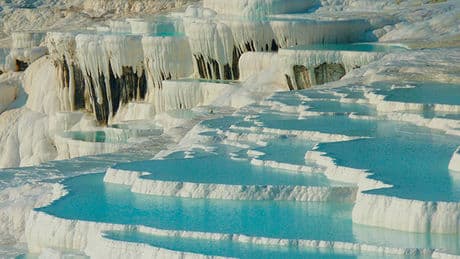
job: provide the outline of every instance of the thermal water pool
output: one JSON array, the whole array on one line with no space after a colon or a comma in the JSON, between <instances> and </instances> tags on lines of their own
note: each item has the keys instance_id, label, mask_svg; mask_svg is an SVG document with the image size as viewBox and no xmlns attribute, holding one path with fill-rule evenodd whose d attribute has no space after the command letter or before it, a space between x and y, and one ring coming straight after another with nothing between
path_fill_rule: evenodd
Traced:
<instances>
[{"instance_id":1,"label":"thermal water pool","mask_svg":"<svg viewBox=\"0 0 460 259\"><path fill-rule=\"evenodd\" d=\"M249 236L260 237L311 240L322 240L372 244L373 245L395 247L439 247L451 249L456 249L457 237L453 235L416 234L353 225L350 216L353 204L341 203L269 201L228 201L208 199L192 199L135 194L126 186L103 183L104 174L95 174L70 178L63 182L69 191L67 195L48 206L37 210L59 218L88 221L122 224L133 226L140 225L159 229L214 233L243 234ZM202 242L198 240L186 240L178 239L158 241L155 236L150 240L142 240L143 236L137 236L135 232L133 236L117 236L123 240L150 243L154 245L165 246L173 250L188 251L195 251L205 248L193 242ZM228 250L228 243L224 242L209 250L205 250L212 254L216 253L228 256L237 253L241 250L238 243L234 243L235 249ZM275 246L274 255L287 250L294 255L299 252L296 247L289 251L289 248ZM257 255L257 247L251 247L254 251Z\"/></svg>"},{"instance_id":2,"label":"thermal water pool","mask_svg":"<svg viewBox=\"0 0 460 259\"><path fill-rule=\"evenodd\" d=\"M460 138L452 136L446 136L435 132L423 131L414 126L396 124L377 132L377 136L372 138L332 143L323 143L318 146L318 151L326 152L328 156L333 158L338 165L367 170L374 174L370 177L395 186L391 188L369 191L370 193L394 196L402 198L433 201L460 201L460 186L454 182L448 169L448 165L452 155L460 144Z\"/></svg>"},{"instance_id":3,"label":"thermal water pool","mask_svg":"<svg viewBox=\"0 0 460 259\"><path fill-rule=\"evenodd\" d=\"M142 225L161 229L224 233L235 233L256 236L287 238L300 238L326 240L334 237L339 240L353 240L351 221L348 216L352 208L351 204L306 203L267 201L228 201L208 199L190 199L144 195L132 193L128 187L103 182L104 174L92 174L68 179L63 182L69 190L69 194L56 201L51 205L37 210L62 218L133 225ZM317 225L326 227L319 232L310 232Z\"/></svg>"},{"instance_id":4,"label":"thermal water pool","mask_svg":"<svg viewBox=\"0 0 460 259\"><path fill-rule=\"evenodd\" d=\"M126 140L118 139L119 138L111 139L105 131L89 131L85 132L81 131L71 131L69 132L65 132L63 135L64 137L86 142L99 142L103 143L108 142L122 142L120 143L126 142Z\"/></svg>"},{"instance_id":5,"label":"thermal water pool","mask_svg":"<svg viewBox=\"0 0 460 259\"><path fill-rule=\"evenodd\" d=\"M394 86L390 88L374 91L380 95L384 95L386 101L392 101L408 103L435 104L460 105L460 85L457 84L433 83L426 82L426 83L409 84L405 86L397 87L399 86ZM383 84L376 84L381 86Z\"/></svg>"},{"instance_id":6,"label":"thermal water pool","mask_svg":"<svg viewBox=\"0 0 460 259\"><path fill-rule=\"evenodd\" d=\"M333 183L321 174L300 174L285 170L254 166L244 161L236 161L224 156L216 155L187 159L173 159L151 160L119 164L113 167L116 170L147 172L152 173L141 178L165 181L176 181L198 183L212 183L238 185L246 184L253 185L289 185L312 186L329 186Z\"/></svg>"},{"instance_id":7,"label":"thermal water pool","mask_svg":"<svg viewBox=\"0 0 460 259\"><path fill-rule=\"evenodd\" d=\"M216 241L203 239L183 238L158 236L146 234L134 231L128 232L113 231L106 232L104 236L109 239L122 241L148 244L157 247L178 251L184 251L201 254L239 258L287 258L291 259L298 258L359 258L407 258L403 256L380 256L376 254L368 253L360 253L337 249L325 248L314 249L312 248L295 248L248 244L240 243L235 243L230 240ZM416 258L428 258L430 257L420 256Z\"/></svg>"},{"instance_id":8,"label":"thermal water pool","mask_svg":"<svg viewBox=\"0 0 460 259\"><path fill-rule=\"evenodd\" d=\"M281 137L268 141L267 146L254 149L257 151L265 153L256 158L266 161L273 161L297 165L306 165L305 156L306 152L310 150L314 147L315 143L303 140L294 136L279 136Z\"/></svg>"}]
</instances>

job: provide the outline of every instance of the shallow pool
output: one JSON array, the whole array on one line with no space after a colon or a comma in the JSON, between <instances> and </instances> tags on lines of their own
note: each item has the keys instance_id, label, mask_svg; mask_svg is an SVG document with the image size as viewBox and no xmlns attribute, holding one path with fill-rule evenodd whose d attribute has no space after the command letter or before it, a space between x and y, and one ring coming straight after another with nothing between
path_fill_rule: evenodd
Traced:
<instances>
[{"instance_id":1,"label":"shallow pool","mask_svg":"<svg viewBox=\"0 0 460 259\"><path fill-rule=\"evenodd\" d=\"M451 175L448 169L448 165L452 155L460 144L460 137L442 135L438 132L418 127L400 123L386 124L378 128L372 138L341 142L320 144L318 150L325 152L331 157L335 159L337 164L344 166L370 170L374 175L370 177L395 186L393 188L376 190L370 192L410 199L427 200L460 201L460 186L452 181Z\"/></svg>"},{"instance_id":2,"label":"shallow pool","mask_svg":"<svg viewBox=\"0 0 460 259\"><path fill-rule=\"evenodd\" d=\"M151 160L118 164L113 168L131 171L149 172L152 174L142 177L148 179L152 179L166 181L174 181L200 183L213 183L235 185L290 185L313 186L328 186L332 184L323 174L302 174L286 170L255 166L246 161L235 161L226 156L214 155L213 156L197 157L190 159L177 159Z\"/></svg>"},{"instance_id":3,"label":"shallow pool","mask_svg":"<svg viewBox=\"0 0 460 259\"><path fill-rule=\"evenodd\" d=\"M69 194L55 202L51 205L37 210L63 218L146 226L163 229L223 233L233 233L257 236L330 240L354 240L350 216L352 204L286 202L282 201L239 201L192 199L134 194L129 187L103 183L104 174L93 174L68 179L63 182L69 188Z\"/></svg>"},{"instance_id":4,"label":"shallow pool","mask_svg":"<svg viewBox=\"0 0 460 259\"><path fill-rule=\"evenodd\" d=\"M456 84L428 83L418 83L413 85L413 87L405 87L389 89L379 90L375 92L385 96L385 100L389 101L393 101L409 103L434 104L460 105L460 85Z\"/></svg>"},{"instance_id":5,"label":"shallow pool","mask_svg":"<svg viewBox=\"0 0 460 259\"><path fill-rule=\"evenodd\" d=\"M149 244L150 245L176 251L182 251L209 255L229 257L239 258L243 259L248 258L287 258L291 259L298 258L406 258L401 256L380 256L376 254L365 254L355 253L348 251L342 251L339 249L329 249L297 248L257 245L240 243L235 243L229 240L223 241L215 241L202 239L167 237L151 235L133 231L127 232L119 232L113 231L105 233L105 237L114 240L129 242Z\"/></svg>"},{"instance_id":6,"label":"shallow pool","mask_svg":"<svg viewBox=\"0 0 460 259\"><path fill-rule=\"evenodd\" d=\"M372 134L372 132L376 131L378 126L376 122L372 120L351 119L344 115L326 116L319 116L307 117L303 119L294 119L284 116L273 114L268 114L266 115L261 115L259 119L263 124L263 127L274 129L310 131L315 131L332 134L339 134L351 136L368 136Z\"/></svg>"},{"instance_id":7,"label":"shallow pool","mask_svg":"<svg viewBox=\"0 0 460 259\"><path fill-rule=\"evenodd\" d=\"M306 152L310 150L314 147L315 143L308 141L300 139L294 136L280 136L269 141L266 147L255 148L255 150L265 153L257 158L264 160L273 161L297 165L306 165L305 156Z\"/></svg>"},{"instance_id":8,"label":"shallow pool","mask_svg":"<svg viewBox=\"0 0 460 259\"><path fill-rule=\"evenodd\" d=\"M309 106L308 110L312 111L321 112L344 113L353 113L361 115L372 115L376 113L374 108L368 105L357 104L351 103L344 103L337 101L329 101L323 100L325 101L313 101L305 102L305 105Z\"/></svg>"},{"instance_id":9,"label":"shallow pool","mask_svg":"<svg viewBox=\"0 0 460 259\"><path fill-rule=\"evenodd\" d=\"M354 242L393 247L411 247L444 248L454 251L458 251L458 236L452 235L417 234L368 227L364 227L352 224L351 217L352 204L338 203L270 201L239 201L192 199L133 194L128 186L109 184L103 182L104 174L94 174L69 178L63 182L69 190L69 194L47 206L38 210L60 218L132 225L142 225L160 229L204 232L241 234L252 236L279 238ZM170 244L180 249L191 246L184 240L174 241ZM214 251L221 250L221 246L215 246ZM235 247L236 254L241 248Z\"/></svg>"},{"instance_id":10,"label":"shallow pool","mask_svg":"<svg viewBox=\"0 0 460 259\"><path fill-rule=\"evenodd\" d=\"M64 132L63 135L64 137L86 142L96 142L103 143L107 142L118 143L123 143L127 141L120 133L120 135L108 134L104 131L70 131L68 132Z\"/></svg>"}]
</instances>

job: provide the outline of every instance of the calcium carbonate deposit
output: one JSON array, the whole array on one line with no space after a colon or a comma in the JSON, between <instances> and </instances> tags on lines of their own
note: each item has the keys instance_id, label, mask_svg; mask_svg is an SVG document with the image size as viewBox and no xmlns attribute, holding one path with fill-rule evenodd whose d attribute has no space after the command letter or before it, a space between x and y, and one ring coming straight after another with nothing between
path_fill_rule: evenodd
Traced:
<instances>
[{"instance_id":1,"label":"calcium carbonate deposit","mask_svg":"<svg viewBox=\"0 0 460 259\"><path fill-rule=\"evenodd\" d=\"M159 0L108 1L78 0L38 1L0 0L0 258L459 258L460 251L460 1L452 0Z\"/></svg>"}]
</instances>

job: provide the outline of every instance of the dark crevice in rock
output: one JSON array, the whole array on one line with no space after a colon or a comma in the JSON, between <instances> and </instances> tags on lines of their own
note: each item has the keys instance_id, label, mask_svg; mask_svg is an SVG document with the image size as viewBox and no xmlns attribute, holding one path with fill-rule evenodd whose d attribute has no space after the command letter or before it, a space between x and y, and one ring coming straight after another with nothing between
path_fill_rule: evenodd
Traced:
<instances>
[{"instance_id":1,"label":"dark crevice in rock","mask_svg":"<svg viewBox=\"0 0 460 259\"><path fill-rule=\"evenodd\" d=\"M122 104L126 104L131 101L136 100L141 100L145 99L148 89L147 80L145 71L136 72L134 68L126 66L122 67L122 73L120 77L115 75L109 62L109 73L108 78L101 71L96 78L81 70L81 68L76 64L69 65L69 61L63 56L62 59L55 61L55 65L62 73L62 86L67 90L70 95L73 95L73 111L85 109L89 112L94 113L99 124L106 125L110 116L116 114ZM162 73L161 76L163 80L168 80L172 77L170 73L166 74ZM101 89L97 91L96 86L97 84Z\"/></svg>"},{"instance_id":2,"label":"dark crevice in rock","mask_svg":"<svg viewBox=\"0 0 460 259\"><path fill-rule=\"evenodd\" d=\"M245 43L245 50L248 51L256 51L255 44L254 46L254 41L252 40L250 41Z\"/></svg>"},{"instance_id":3,"label":"dark crevice in rock","mask_svg":"<svg viewBox=\"0 0 460 259\"><path fill-rule=\"evenodd\" d=\"M63 71L62 84L65 88L69 88L70 79L69 72L69 68L67 62L65 58L63 58L62 71Z\"/></svg>"},{"instance_id":4,"label":"dark crevice in rock","mask_svg":"<svg viewBox=\"0 0 460 259\"><path fill-rule=\"evenodd\" d=\"M200 54L195 54L194 56L198 72L200 78L212 80L232 80L238 78L238 60L239 56L235 58L236 53L234 49L234 59L232 65L228 64L223 64L223 71L221 71L221 65L214 59L209 59L211 58L206 59ZM234 65L236 61L236 66ZM223 75L220 73L223 72Z\"/></svg>"},{"instance_id":5,"label":"dark crevice in rock","mask_svg":"<svg viewBox=\"0 0 460 259\"><path fill-rule=\"evenodd\" d=\"M89 75L88 74L90 86L89 87L91 100L96 118L100 125L107 125L109 116L109 107L108 103L107 92L104 75L103 74L99 74L97 79L98 83L101 88L102 97L101 95L100 98L101 98L98 102L98 98L96 92L96 87L94 81L94 79Z\"/></svg>"},{"instance_id":6,"label":"dark crevice in rock","mask_svg":"<svg viewBox=\"0 0 460 259\"><path fill-rule=\"evenodd\" d=\"M205 67L205 63L204 59L202 55L194 55L198 69L199 74L200 78L207 78L206 70Z\"/></svg>"},{"instance_id":7,"label":"dark crevice in rock","mask_svg":"<svg viewBox=\"0 0 460 259\"><path fill-rule=\"evenodd\" d=\"M224 67L224 77L227 78L232 78L232 69L229 64L226 64Z\"/></svg>"},{"instance_id":8,"label":"dark crevice in rock","mask_svg":"<svg viewBox=\"0 0 460 259\"><path fill-rule=\"evenodd\" d=\"M220 80L221 78L220 74L219 63L217 61L213 60L212 61L212 65L216 76L215 80L216 79Z\"/></svg>"},{"instance_id":9,"label":"dark crevice in rock","mask_svg":"<svg viewBox=\"0 0 460 259\"><path fill-rule=\"evenodd\" d=\"M271 51L276 52L279 50L279 46L276 42L275 39L272 39L271 47Z\"/></svg>"},{"instance_id":10,"label":"dark crevice in rock","mask_svg":"<svg viewBox=\"0 0 460 259\"><path fill-rule=\"evenodd\" d=\"M16 60L15 63L15 68L16 70L14 71L18 72L25 71L29 65L29 64L20 60Z\"/></svg>"},{"instance_id":11,"label":"dark crevice in rock","mask_svg":"<svg viewBox=\"0 0 460 259\"><path fill-rule=\"evenodd\" d=\"M86 103L85 99L86 101L85 94L86 96L85 89L85 83L83 73L81 69L76 65L72 65L72 67L74 74L74 82L75 86L74 101L74 106L76 110L83 109L85 109Z\"/></svg>"},{"instance_id":12,"label":"dark crevice in rock","mask_svg":"<svg viewBox=\"0 0 460 259\"><path fill-rule=\"evenodd\" d=\"M207 72L208 76L207 78L210 79L214 79L213 76L213 75L211 67L212 66L208 63L206 63Z\"/></svg>"},{"instance_id":13,"label":"dark crevice in rock","mask_svg":"<svg viewBox=\"0 0 460 259\"><path fill-rule=\"evenodd\" d=\"M147 83L144 71L139 77L132 67L123 66L122 73L121 77L116 77L111 68L109 71L111 97L112 105L112 111L114 116L119 109L121 104L126 104L133 100L137 100L144 99L147 91ZM161 76L164 77L164 74Z\"/></svg>"},{"instance_id":14,"label":"dark crevice in rock","mask_svg":"<svg viewBox=\"0 0 460 259\"><path fill-rule=\"evenodd\" d=\"M232 64L231 69L232 67L233 76L228 77L231 79L238 80L239 78L239 58L240 58L242 54L238 48L236 47L234 47L233 52L233 57Z\"/></svg>"}]
</instances>

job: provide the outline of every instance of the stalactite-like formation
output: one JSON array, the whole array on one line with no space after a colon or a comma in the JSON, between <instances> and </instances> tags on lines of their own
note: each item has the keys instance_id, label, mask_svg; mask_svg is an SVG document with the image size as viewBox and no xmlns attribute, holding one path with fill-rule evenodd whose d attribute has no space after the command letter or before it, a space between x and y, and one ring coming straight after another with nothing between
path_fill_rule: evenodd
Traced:
<instances>
[{"instance_id":1,"label":"stalactite-like formation","mask_svg":"<svg viewBox=\"0 0 460 259\"><path fill-rule=\"evenodd\" d=\"M48 33L46 41L49 52L59 70L60 86L59 93L61 110L66 111L86 110L94 113L100 124L107 124L117 113L123 105L133 101L143 101L153 104L155 110L162 110L164 98L161 98L163 81L191 77L213 80L238 80L242 74L247 75L239 69L240 57L248 52L278 52L282 56L286 54L283 50L293 45L320 43L348 42L357 40L368 26L365 21L354 19L330 20L324 19L314 20L303 17L292 19L280 17L272 17L268 15L311 6L314 1L295 0L286 5L286 1L274 0L258 0L244 1L236 0L227 6L230 13L233 6L246 5L245 9L251 17L239 12L238 17L216 15L226 10L220 10L225 1L213 1L217 12L198 6L190 6L182 16L165 18L155 20L137 19L129 19L111 22L104 33ZM308 88L314 85L341 78L344 72L351 70L347 62L341 62L340 57L313 58L306 60L302 53L294 53L295 58L282 60L292 60L292 63L278 62L284 67L280 73L291 90ZM17 40L21 45L34 41L29 35L17 35ZM18 69L25 69L26 64L18 63ZM330 66L330 64L345 64L341 67ZM324 68L319 61L329 64ZM205 6L211 2L205 0Z\"/></svg>"},{"instance_id":2,"label":"stalactite-like formation","mask_svg":"<svg viewBox=\"0 0 460 259\"><path fill-rule=\"evenodd\" d=\"M169 80L192 75L192 61L187 39L183 37L164 37L125 35L76 34L60 33L49 33L47 39L47 45L59 71L61 82L61 94L63 101L62 111L72 111L83 109L93 112L100 124L107 124L120 108L120 106L131 101L142 101L151 96L149 101L154 102L155 91L161 89L162 80Z\"/></svg>"},{"instance_id":3,"label":"stalactite-like formation","mask_svg":"<svg viewBox=\"0 0 460 259\"><path fill-rule=\"evenodd\" d=\"M114 114L117 112L121 104L126 104L130 101L135 100L142 100L145 98L147 91L147 81L144 73L139 76L133 71L132 67L128 67L124 66L123 69L123 73L121 77L116 77L111 69L110 72L110 82L112 103L113 105L112 109Z\"/></svg>"},{"instance_id":4,"label":"stalactite-like formation","mask_svg":"<svg viewBox=\"0 0 460 259\"><path fill-rule=\"evenodd\" d=\"M325 19L316 20L305 17L298 17L294 19L265 17L256 19L248 17L221 17L212 12L195 7L190 7L186 13L184 23L185 32L190 42L191 51L194 58L196 76L207 79L239 79L238 61L242 54L249 52L276 52L281 48L285 49L297 45L301 45L354 42L359 40L370 25L366 20L354 19L331 20ZM233 4L245 6L253 11L260 11L264 14L272 13L271 8L276 6L275 10L279 11L282 6L290 6L283 1L240 1L236 0L225 7L230 9ZM208 1L209 7L215 7L218 12L226 13L224 2ZM292 5L311 5L306 1L292 1ZM240 12L238 15L245 15Z\"/></svg>"}]
</instances>

